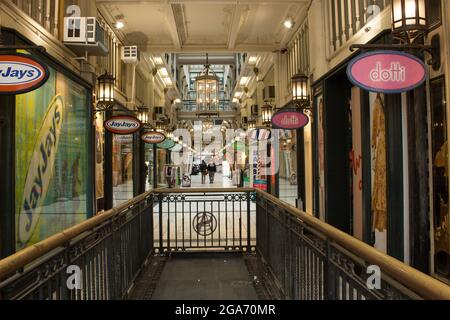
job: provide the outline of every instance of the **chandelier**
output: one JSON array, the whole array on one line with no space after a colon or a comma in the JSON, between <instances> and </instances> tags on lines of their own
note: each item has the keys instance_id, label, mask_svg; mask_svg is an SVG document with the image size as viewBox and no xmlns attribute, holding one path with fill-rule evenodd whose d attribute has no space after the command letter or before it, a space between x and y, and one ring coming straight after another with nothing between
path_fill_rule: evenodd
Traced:
<instances>
[{"instance_id":1,"label":"chandelier","mask_svg":"<svg viewBox=\"0 0 450 320\"><path fill-rule=\"evenodd\" d=\"M203 120L202 121L203 129L204 131L208 131L213 128L214 124L212 120L213 119L208 118Z\"/></svg>"},{"instance_id":2,"label":"chandelier","mask_svg":"<svg viewBox=\"0 0 450 320\"><path fill-rule=\"evenodd\" d=\"M217 112L219 100L218 101L219 93L219 77L215 73L210 67L208 54L206 54L206 61L205 68L197 78L195 79L196 89L197 115L207 115L216 114Z\"/></svg>"}]
</instances>

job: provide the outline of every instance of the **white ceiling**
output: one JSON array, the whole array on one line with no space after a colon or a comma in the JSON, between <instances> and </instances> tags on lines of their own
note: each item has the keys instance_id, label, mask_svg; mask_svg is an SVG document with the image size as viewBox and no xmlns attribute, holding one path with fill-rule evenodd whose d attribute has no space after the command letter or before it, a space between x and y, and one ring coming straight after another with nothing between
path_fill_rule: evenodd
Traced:
<instances>
[{"instance_id":1,"label":"white ceiling","mask_svg":"<svg viewBox=\"0 0 450 320\"><path fill-rule=\"evenodd\" d=\"M141 51L158 52L252 52L273 51L284 47L302 21L309 0L138 0L97 0L101 11L112 24L119 19L124 21L125 27L122 31L127 44L139 45ZM284 29L283 22L288 18L292 18L296 23L293 29Z\"/></svg>"}]
</instances>

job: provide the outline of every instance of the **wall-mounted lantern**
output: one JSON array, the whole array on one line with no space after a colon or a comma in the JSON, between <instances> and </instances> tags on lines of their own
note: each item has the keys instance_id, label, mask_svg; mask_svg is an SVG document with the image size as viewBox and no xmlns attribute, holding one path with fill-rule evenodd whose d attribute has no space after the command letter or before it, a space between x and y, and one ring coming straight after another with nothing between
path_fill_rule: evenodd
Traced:
<instances>
[{"instance_id":1,"label":"wall-mounted lantern","mask_svg":"<svg viewBox=\"0 0 450 320\"><path fill-rule=\"evenodd\" d=\"M138 107L137 108L137 112L136 110L137 117L141 122L143 125L144 126L148 126L149 122L149 108L143 105Z\"/></svg>"},{"instance_id":2,"label":"wall-mounted lantern","mask_svg":"<svg viewBox=\"0 0 450 320\"><path fill-rule=\"evenodd\" d=\"M351 52L356 49L367 50L386 50L409 51L413 54L417 54L417 52L426 51L432 56L428 63L432 66L434 70L438 70L441 66L440 47L440 39L439 35L435 35L431 40L431 45L424 45L416 42L416 39L426 36L429 30L428 27L426 5L426 0L392 0L392 33L396 43L381 45L383 44L355 44L349 47Z\"/></svg>"},{"instance_id":3,"label":"wall-mounted lantern","mask_svg":"<svg viewBox=\"0 0 450 320\"><path fill-rule=\"evenodd\" d=\"M394 36L409 44L410 44L419 36L426 34L428 29L425 0L393 0L392 5L392 29Z\"/></svg>"},{"instance_id":4,"label":"wall-mounted lantern","mask_svg":"<svg viewBox=\"0 0 450 320\"><path fill-rule=\"evenodd\" d=\"M293 102L301 109L306 109L310 107L309 80L308 82L309 78L306 75L302 74L297 74L292 77L292 82Z\"/></svg>"},{"instance_id":5,"label":"wall-mounted lantern","mask_svg":"<svg viewBox=\"0 0 450 320\"><path fill-rule=\"evenodd\" d=\"M115 105L114 92L115 83L115 79L112 75L107 72L98 77L97 81L98 101L97 105L96 112L103 112L111 108Z\"/></svg>"},{"instance_id":6,"label":"wall-mounted lantern","mask_svg":"<svg viewBox=\"0 0 450 320\"><path fill-rule=\"evenodd\" d=\"M262 113L262 124L267 127L270 127L272 122L273 108L270 104L266 102L262 107L261 109Z\"/></svg>"}]
</instances>

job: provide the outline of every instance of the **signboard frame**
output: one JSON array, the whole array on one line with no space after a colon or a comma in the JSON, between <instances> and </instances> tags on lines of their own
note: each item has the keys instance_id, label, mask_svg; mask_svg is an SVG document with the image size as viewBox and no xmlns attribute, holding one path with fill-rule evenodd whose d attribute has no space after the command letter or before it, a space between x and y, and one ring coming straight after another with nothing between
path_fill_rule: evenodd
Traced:
<instances>
[{"instance_id":1,"label":"signboard frame","mask_svg":"<svg viewBox=\"0 0 450 320\"><path fill-rule=\"evenodd\" d=\"M295 130L301 129L307 126L310 122L310 118L306 115L300 110L296 108L289 107L285 107L277 111L272 117L272 128L274 129ZM284 126L279 123L276 122L277 117L278 117L283 114L289 114L293 115L296 114L302 117L303 117L303 122L300 122L300 124L296 126L292 126L290 127Z\"/></svg>"},{"instance_id":2,"label":"signboard frame","mask_svg":"<svg viewBox=\"0 0 450 320\"><path fill-rule=\"evenodd\" d=\"M399 51L389 50L378 50L374 51L363 53L357 56L349 62L346 72L347 76L351 83L358 87L367 91L372 92L387 94L396 94L410 91L418 87L424 83L428 79L429 75L429 71L427 67L423 61L417 57L411 54ZM403 87L394 89L386 89L373 86L369 86L368 83L363 83L354 73L354 68L356 64L362 60L367 59L377 55L381 56L385 55L396 56L402 57L403 60L407 59L411 62L416 63L416 66L419 66L423 69L424 73L423 77L420 80Z\"/></svg>"},{"instance_id":3,"label":"signboard frame","mask_svg":"<svg viewBox=\"0 0 450 320\"><path fill-rule=\"evenodd\" d=\"M141 138L145 143L155 145L161 143L163 143L167 138L163 133L155 131L146 131L141 134ZM161 141L157 142L150 142L150 141L145 139L144 136L149 134L153 134L158 135L163 139Z\"/></svg>"},{"instance_id":4,"label":"signboard frame","mask_svg":"<svg viewBox=\"0 0 450 320\"><path fill-rule=\"evenodd\" d=\"M137 132L142 128L142 124L140 120L133 116L129 115L117 115L111 117L104 121L104 127L108 132L121 135L126 135L133 134ZM108 122L113 121L111 120L116 120L119 119L126 119L131 120L139 124L139 126L138 127L133 129L134 130L123 131L115 130L109 127Z\"/></svg>"},{"instance_id":5,"label":"signboard frame","mask_svg":"<svg viewBox=\"0 0 450 320\"><path fill-rule=\"evenodd\" d=\"M40 69L41 75L37 78L27 83L18 84L14 85L0 84L0 96L5 95L14 95L23 94L28 92L33 91L39 88L46 83L50 75L50 71L47 65L37 58L28 54L18 53L8 53L0 53L0 65L8 62L8 59L4 57L11 57L12 59L10 61L12 65L13 63L20 64L25 64L27 63L36 69ZM10 87L22 87L24 88L13 90L3 90L2 87ZM13 60L14 58L20 58L15 63Z\"/></svg>"}]
</instances>

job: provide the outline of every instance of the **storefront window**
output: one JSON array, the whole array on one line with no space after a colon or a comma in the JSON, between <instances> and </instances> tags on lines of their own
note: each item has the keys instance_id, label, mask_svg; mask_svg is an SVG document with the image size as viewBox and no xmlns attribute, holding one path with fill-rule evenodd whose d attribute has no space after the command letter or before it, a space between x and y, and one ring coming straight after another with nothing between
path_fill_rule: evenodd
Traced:
<instances>
[{"instance_id":1,"label":"storefront window","mask_svg":"<svg viewBox=\"0 0 450 320\"><path fill-rule=\"evenodd\" d=\"M16 228L16 249L18 250L35 243L67 228L83 221L92 215L91 200L92 195L91 185L89 144L91 127L89 111L89 90L50 68L50 77L44 86L32 92L16 96L15 146L16 158L15 170Z\"/></svg>"},{"instance_id":2,"label":"storefront window","mask_svg":"<svg viewBox=\"0 0 450 320\"><path fill-rule=\"evenodd\" d=\"M96 198L100 199L104 197L104 128L103 124L104 120L104 113L97 113L95 116L95 172L96 194Z\"/></svg>"},{"instance_id":3,"label":"storefront window","mask_svg":"<svg viewBox=\"0 0 450 320\"><path fill-rule=\"evenodd\" d=\"M325 203L325 145L324 141L325 137L324 132L325 128L324 111L323 95L321 94L316 97L317 115L317 149L318 171L318 208L320 219L325 220L325 212L326 208Z\"/></svg>"},{"instance_id":4,"label":"storefront window","mask_svg":"<svg viewBox=\"0 0 450 320\"><path fill-rule=\"evenodd\" d=\"M288 203L293 206L296 206L296 200L298 196L297 173L297 168L296 145L295 143L296 139L296 132L289 130L280 130L280 149L281 153L280 162L280 180L279 185L280 195L280 199Z\"/></svg>"},{"instance_id":5,"label":"storefront window","mask_svg":"<svg viewBox=\"0 0 450 320\"><path fill-rule=\"evenodd\" d=\"M153 150L153 145L146 145L145 148L145 168L144 166L145 172L145 190L148 191L152 190L154 185L153 180L154 179L153 174L154 161Z\"/></svg>"},{"instance_id":6,"label":"storefront window","mask_svg":"<svg viewBox=\"0 0 450 320\"><path fill-rule=\"evenodd\" d=\"M442 78L431 82L432 134L433 170L433 214L434 256L435 272L440 275L450 279L450 246L449 213L449 190L448 181L449 177L448 168L449 164L448 153L448 141L447 134L448 126L447 121L445 89L444 81Z\"/></svg>"},{"instance_id":7,"label":"storefront window","mask_svg":"<svg viewBox=\"0 0 450 320\"><path fill-rule=\"evenodd\" d=\"M133 198L134 194L133 181L133 135L121 135L113 134L113 150L112 154L113 160L113 196L114 206L129 200Z\"/></svg>"},{"instance_id":8,"label":"storefront window","mask_svg":"<svg viewBox=\"0 0 450 320\"><path fill-rule=\"evenodd\" d=\"M157 149L157 158L158 164L157 162L158 187L168 187L167 182L165 177L164 168L167 163L167 153L168 151L164 149Z\"/></svg>"},{"instance_id":9,"label":"storefront window","mask_svg":"<svg viewBox=\"0 0 450 320\"><path fill-rule=\"evenodd\" d=\"M371 163L372 173L372 225L375 236L375 247L384 252L387 251L387 191L386 156L386 131L385 108L384 95L380 94L370 94L371 134L371 141L372 159Z\"/></svg>"}]
</instances>

